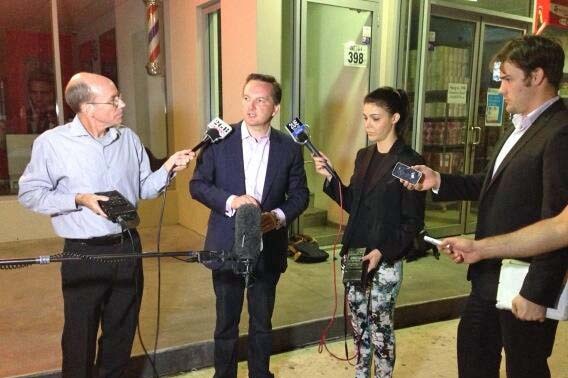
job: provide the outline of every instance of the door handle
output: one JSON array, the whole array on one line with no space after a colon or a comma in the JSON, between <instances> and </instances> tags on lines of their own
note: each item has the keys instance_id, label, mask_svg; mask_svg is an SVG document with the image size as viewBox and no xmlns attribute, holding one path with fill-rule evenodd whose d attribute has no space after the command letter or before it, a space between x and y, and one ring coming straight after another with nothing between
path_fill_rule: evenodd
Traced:
<instances>
[{"instance_id":1,"label":"door handle","mask_svg":"<svg viewBox=\"0 0 568 378\"><path fill-rule=\"evenodd\" d=\"M475 127L472 127L473 135L472 145L477 145L480 143L481 137L481 131L482 133L481 127L477 126L473 126Z\"/></svg>"}]
</instances>

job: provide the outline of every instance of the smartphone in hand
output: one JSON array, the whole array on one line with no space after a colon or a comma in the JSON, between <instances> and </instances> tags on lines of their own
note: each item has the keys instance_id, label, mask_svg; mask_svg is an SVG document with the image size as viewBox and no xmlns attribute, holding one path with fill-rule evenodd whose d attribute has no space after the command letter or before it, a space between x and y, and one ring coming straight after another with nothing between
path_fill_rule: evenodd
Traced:
<instances>
[{"instance_id":1,"label":"smartphone in hand","mask_svg":"<svg viewBox=\"0 0 568 378\"><path fill-rule=\"evenodd\" d=\"M405 163L397 162L392 172L393 176L403 180L409 182L414 185L418 183L422 176L421 172L406 165Z\"/></svg>"}]
</instances>

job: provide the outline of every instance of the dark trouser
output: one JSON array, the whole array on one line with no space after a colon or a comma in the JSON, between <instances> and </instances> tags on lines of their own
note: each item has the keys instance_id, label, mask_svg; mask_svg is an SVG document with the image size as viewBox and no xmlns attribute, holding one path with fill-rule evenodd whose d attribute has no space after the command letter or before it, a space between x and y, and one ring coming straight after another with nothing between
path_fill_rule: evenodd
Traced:
<instances>
[{"instance_id":1,"label":"dark trouser","mask_svg":"<svg viewBox=\"0 0 568 378\"><path fill-rule=\"evenodd\" d=\"M143 276L140 259L130 259L117 262L83 261L64 261L61 266L62 285L64 304L64 326L62 340L63 361L62 378L88 378L96 376L94 368L97 332L100 324L103 331L98 341L99 347L97 357L98 377L120 377L129 361L142 297L143 283ZM65 239L64 251L81 254L133 253L133 246L137 254L141 251L140 238L134 229L132 233L133 240L127 237L122 240L118 238L109 241L105 239L89 242L72 239Z\"/></svg>"},{"instance_id":2,"label":"dark trouser","mask_svg":"<svg viewBox=\"0 0 568 378\"><path fill-rule=\"evenodd\" d=\"M213 281L216 298L216 325L214 337L215 342L214 351L215 378L237 378L237 363L239 324L245 292L244 279L230 271L213 271ZM276 285L281 273L267 272L260 269L255 272L253 285L247 289L247 296L249 319L248 350L248 359L249 377L254 378L262 378L273 377L269 370L269 363L272 346L272 326L271 319L275 302Z\"/></svg>"},{"instance_id":3,"label":"dark trouser","mask_svg":"<svg viewBox=\"0 0 568 378\"><path fill-rule=\"evenodd\" d=\"M458 327L458 369L460 378L498 378L501 359L501 349L505 348L507 378L544 378L551 377L546 359L551 355L555 337L556 328L558 322L548 319L543 323L531 321L521 321L516 319L511 311L495 309L495 301L487 301L472 293L467 302Z\"/></svg>"}]
</instances>

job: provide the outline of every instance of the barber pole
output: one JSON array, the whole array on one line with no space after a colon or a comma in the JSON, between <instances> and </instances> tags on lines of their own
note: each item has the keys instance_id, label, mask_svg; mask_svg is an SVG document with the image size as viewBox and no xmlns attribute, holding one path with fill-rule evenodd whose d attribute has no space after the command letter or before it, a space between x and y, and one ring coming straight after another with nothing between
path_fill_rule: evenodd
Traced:
<instances>
[{"instance_id":1,"label":"barber pole","mask_svg":"<svg viewBox=\"0 0 568 378\"><path fill-rule=\"evenodd\" d=\"M159 40L160 36L159 33L158 0L144 0L146 7L146 14L148 30L148 62L146 66L149 75L158 75L160 72L159 60L160 50Z\"/></svg>"}]
</instances>

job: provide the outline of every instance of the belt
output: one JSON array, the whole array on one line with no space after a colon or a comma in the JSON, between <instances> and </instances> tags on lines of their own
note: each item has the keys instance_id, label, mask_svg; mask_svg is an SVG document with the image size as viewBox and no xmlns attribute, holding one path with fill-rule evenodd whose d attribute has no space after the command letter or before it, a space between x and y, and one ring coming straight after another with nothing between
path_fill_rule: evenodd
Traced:
<instances>
[{"instance_id":1,"label":"belt","mask_svg":"<svg viewBox=\"0 0 568 378\"><path fill-rule=\"evenodd\" d=\"M129 231L125 231L121 233L108 235L99 237L95 237L86 239L74 239L70 238L64 239L67 241L73 243L78 243L95 246L100 246L121 244L125 240L130 240L130 233L133 237L138 234L135 228Z\"/></svg>"}]
</instances>

